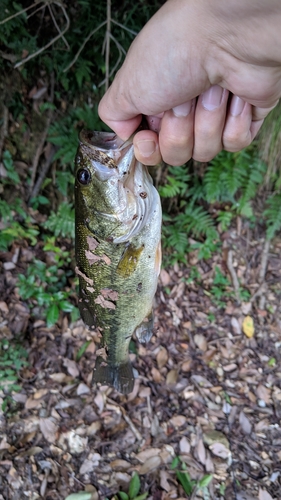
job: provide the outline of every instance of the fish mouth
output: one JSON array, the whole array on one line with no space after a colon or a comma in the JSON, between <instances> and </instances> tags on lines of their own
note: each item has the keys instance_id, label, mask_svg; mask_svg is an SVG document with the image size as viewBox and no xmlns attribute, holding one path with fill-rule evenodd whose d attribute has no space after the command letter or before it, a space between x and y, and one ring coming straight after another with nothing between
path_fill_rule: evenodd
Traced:
<instances>
[{"instance_id":1,"label":"fish mouth","mask_svg":"<svg viewBox=\"0 0 281 500\"><path fill-rule=\"evenodd\" d=\"M98 149L99 150L105 152L110 156L117 161L120 157L120 152L124 149L133 144L133 136L131 136L126 142L119 137L113 132L99 132L82 129L79 135L80 142L94 150Z\"/></svg>"}]
</instances>

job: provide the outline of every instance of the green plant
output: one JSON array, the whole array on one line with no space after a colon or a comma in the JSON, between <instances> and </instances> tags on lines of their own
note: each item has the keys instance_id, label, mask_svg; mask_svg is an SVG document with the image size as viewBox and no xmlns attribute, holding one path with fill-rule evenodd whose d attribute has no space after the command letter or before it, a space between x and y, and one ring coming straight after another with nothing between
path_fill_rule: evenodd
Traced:
<instances>
[{"instance_id":1,"label":"green plant","mask_svg":"<svg viewBox=\"0 0 281 500\"><path fill-rule=\"evenodd\" d=\"M21 390L21 386L18 384L19 378L19 372L23 367L28 365L27 359L28 353L19 343L15 342L13 343L6 339L0 339L0 390L4 392L4 396L1 410L6 411L8 405L13 405L13 401L11 395L12 392L17 392Z\"/></svg>"},{"instance_id":2,"label":"green plant","mask_svg":"<svg viewBox=\"0 0 281 500\"><path fill-rule=\"evenodd\" d=\"M39 306L40 316L45 315L46 317L47 326L49 327L58 322L60 311L76 314L77 309L69 300L72 292L64 289L66 284L67 278L73 271L65 271L62 267L65 263L61 255L56 255L54 264L50 266L40 260L36 260L27 267L26 275L19 274L18 279L18 293L23 300L28 300L29 307L32 309ZM37 315L39 311L35 309Z\"/></svg>"},{"instance_id":3,"label":"green plant","mask_svg":"<svg viewBox=\"0 0 281 500\"><path fill-rule=\"evenodd\" d=\"M112 497L112 500L144 500L148 497L148 492L139 495L139 494L141 487L140 479L138 473L135 472L130 480L129 489L128 493L123 492L121 491L117 493L117 496Z\"/></svg>"},{"instance_id":4,"label":"green plant","mask_svg":"<svg viewBox=\"0 0 281 500\"><path fill-rule=\"evenodd\" d=\"M280 231L281 227L281 193L274 193L267 199L266 204L267 208L264 210L263 215L265 218L267 227L266 236L268 240L272 239L276 234L277 231Z\"/></svg>"},{"instance_id":5,"label":"green plant","mask_svg":"<svg viewBox=\"0 0 281 500\"><path fill-rule=\"evenodd\" d=\"M53 233L55 237L61 236L64 237L69 237L73 239L75 235L74 210L73 206L67 202L62 202L58 209L56 213L53 210L44 225L44 228L47 229Z\"/></svg>"},{"instance_id":6,"label":"green plant","mask_svg":"<svg viewBox=\"0 0 281 500\"><path fill-rule=\"evenodd\" d=\"M171 464L171 469L175 471L177 480L181 485L188 496L192 495L194 491L203 493L204 497L208 494L208 487L213 477L212 475L207 475L203 476L203 478L198 481L192 480L188 472L186 464L178 457L175 457Z\"/></svg>"},{"instance_id":7,"label":"green plant","mask_svg":"<svg viewBox=\"0 0 281 500\"><path fill-rule=\"evenodd\" d=\"M10 151L6 150L3 153L3 164L5 169L4 174L4 175L1 180L4 184L13 182L12 183L16 185L20 183L20 179L18 174L16 170L15 169L13 159L11 154Z\"/></svg>"}]
</instances>

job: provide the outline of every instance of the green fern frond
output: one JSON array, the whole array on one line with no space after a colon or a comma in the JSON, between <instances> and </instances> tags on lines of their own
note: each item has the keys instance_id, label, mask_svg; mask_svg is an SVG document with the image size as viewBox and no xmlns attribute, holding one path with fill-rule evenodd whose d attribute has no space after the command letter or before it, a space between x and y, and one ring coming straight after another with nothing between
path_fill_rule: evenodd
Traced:
<instances>
[{"instance_id":1,"label":"green fern frond","mask_svg":"<svg viewBox=\"0 0 281 500\"><path fill-rule=\"evenodd\" d=\"M272 239L275 235L277 231L281 230L281 195L280 193L274 194L267 200L266 205L269 207L262 213L266 219L267 230L266 233L266 237L268 240Z\"/></svg>"},{"instance_id":2,"label":"green fern frond","mask_svg":"<svg viewBox=\"0 0 281 500\"><path fill-rule=\"evenodd\" d=\"M59 207L57 213L53 212L53 210L51 214L47 220L44 225L46 229L50 229L56 237L60 236L74 238L75 233L74 212L74 208L68 202L63 202Z\"/></svg>"},{"instance_id":3,"label":"green fern frond","mask_svg":"<svg viewBox=\"0 0 281 500\"><path fill-rule=\"evenodd\" d=\"M169 174L166 179L166 184L162 186L159 186L159 194L164 198L169 198L177 196L181 196L181 197L185 196L188 189L188 183L190 179L190 175L187 172L185 165L180 167L175 167L169 166L168 170Z\"/></svg>"}]
</instances>

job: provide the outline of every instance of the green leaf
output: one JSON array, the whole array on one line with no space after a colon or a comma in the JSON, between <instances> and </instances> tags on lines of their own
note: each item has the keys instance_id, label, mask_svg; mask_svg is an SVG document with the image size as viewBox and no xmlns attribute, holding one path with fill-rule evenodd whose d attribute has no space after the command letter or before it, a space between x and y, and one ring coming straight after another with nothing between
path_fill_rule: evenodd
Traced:
<instances>
[{"instance_id":1,"label":"green leaf","mask_svg":"<svg viewBox=\"0 0 281 500\"><path fill-rule=\"evenodd\" d=\"M47 310L46 315L47 323L47 327L49 327L53 325L58 321L59 315L59 309L57 304L52 304Z\"/></svg>"},{"instance_id":2,"label":"green leaf","mask_svg":"<svg viewBox=\"0 0 281 500\"><path fill-rule=\"evenodd\" d=\"M139 492L140 490L140 479L138 474L136 473L134 473L130 482L129 489L129 497L130 499L134 499Z\"/></svg>"},{"instance_id":3,"label":"green leaf","mask_svg":"<svg viewBox=\"0 0 281 500\"><path fill-rule=\"evenodd\" d=\"M175 457L172 461L171 465L170 466L170 467L172 470L176 468L177 468L180 463L180 461L179 457Z\"/></svg>"},{"instance_id":4,"label":"green leaf","mask_svg":"<svg viewBox=\"0 0 281 500\"><path fill-rule=\"evenodd\" d=\"M141 495L136 496L138 497L134 497L134 499L132 500L145 500L147 498L148 494L148 492L145 493Z\"/></svg>"},{"instance_id":5,"label":"green leaf","mask_svg":"<svg viewBox=\"0 0 281 500\"><path fill-rule=\"evenodd\" d=\"M198 487L202 489L202 488L206 488L209 484L211 481L213 477L213 475L209 474L210 475L206 475L199 481L198 486Z\"/></svg>"},{"instance_id":6,"label":"green leaf","mask_svg":"<svg viewBox=\"0 0 281 500\"><path fill-rule=\"evenodd\" d=\"M91 500L92 496L92 493L83 491L80 492L71 494L67 496L64 500Z\"/></svg>"},{"instance_id":7,"label":"green leaf","mask_svg":"<svg viewBox=\"0 0 281 500\"><path fill-rule=\"evenodd\" d=\"M91 340L84 342L78 351L76 357L76 361L78 362L81 358L85 352L88 346L90 345L91 341Z\"/></svg>"},{"instance_id":8,"label":"green leaf","mask_svg":"<svg viewBox=\"0 0 281 500\"><path fill-rule=\"evenodd\" d=\"M195 483L195 481L191 481L189 474L186 472L176 471L176 476L178 480L182 486L186 494L189 495L192 493L193 487Z\"/></svg>"},{"instance_id":9,"label":"green leaf","mask_svg":"<svg viewBox=\"0 0 281 500\"><path fill-rule=\"evenodd\" d=\"M118 496L119 496L121 500L129 500L129 496L124 492L118 492Z\"/></svg>"}]
</instances>

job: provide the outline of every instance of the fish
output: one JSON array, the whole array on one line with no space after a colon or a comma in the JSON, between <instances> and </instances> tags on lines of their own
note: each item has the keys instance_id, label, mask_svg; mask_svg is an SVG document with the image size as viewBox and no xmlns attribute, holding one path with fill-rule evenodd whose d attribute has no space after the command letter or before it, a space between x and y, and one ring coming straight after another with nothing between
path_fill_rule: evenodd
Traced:
<instances>
[{"instance_id":1,"label":"fish","mask_svg":"<svg viewBox=\"0 0 281 500\"><path fill-rule=\"evenodd\" d=\"M79 145L75 161L75 233L76 273L79 279L79 296L78 305L82 319L89 328L98 332L100 343L95 364L93 378L94 382L111 386L121 393L128 394L134 390L134 373L129 357L129 344L134 333L139 342L149 342L153 332L153 314L152 307L161 266L161 229L162 215L160 197L146 166L137 161L134 154L133 137L125 142L112 132L99 132L82 130L79 137Z\"/></svg>"}]
</instances>

